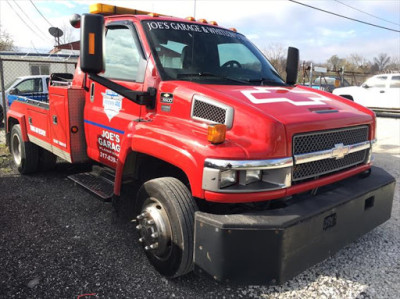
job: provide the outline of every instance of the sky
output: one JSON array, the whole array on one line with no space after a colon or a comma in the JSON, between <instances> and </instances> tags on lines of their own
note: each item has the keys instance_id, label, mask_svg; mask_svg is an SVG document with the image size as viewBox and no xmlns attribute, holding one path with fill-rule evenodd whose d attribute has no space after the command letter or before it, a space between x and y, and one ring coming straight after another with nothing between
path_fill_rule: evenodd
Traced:
<instances>
[{"instance_id":1,"label":"sky","mask_svg":"<svg viewBox=\"0 0 400 299\"><path fill-rule=\"evenodd\" d=\"M55 0L51 1L27 0L0 0L0 23L1 29L7 31L13 38L16 46L22 51L41 52L50 50L55 43L53 38L48 32L48 27L53 26L65 28L72 33L74 41L79 39L79 30L72 28L69 24L69 17L75 13L87 13L90 4L100 2L181 17L194 16L198 19L203 18L217 21L220 26L228 28L234 27L249 38L256 46L262 49L293 46L299 48L301 60L324 62L334 55L344 58L355 53L364 57L369 60L381 53L386 53L390 56L400 58L400 33L359 23L322 12L285 0L259 0L255 1L231 0L205 0L155 1L151 0L143 1L92 1L88 0L76 1ZM311 1L303 0L296 1L351 18L400 31L400 0L315 0ZM33 2L44 18L40 15L31 2Z\"/></svg>"}]
</instances>

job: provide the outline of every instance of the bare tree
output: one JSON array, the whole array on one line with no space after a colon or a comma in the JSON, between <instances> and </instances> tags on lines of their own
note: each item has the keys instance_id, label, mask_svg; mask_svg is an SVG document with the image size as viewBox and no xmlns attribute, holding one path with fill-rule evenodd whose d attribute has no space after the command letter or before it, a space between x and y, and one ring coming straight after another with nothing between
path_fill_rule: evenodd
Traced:
<instances>
[{"instance_id":1,"label":"bare tree","mask_svg":"<svg viewBox=\"0 0 400 299\"><path fill-rule=\"evenodd\" d=\"M374 57L374 62L378 68L379 71L384 71L389 64L391 59L386 53L382 53L377 56L379 57Z\"/></svg>"},{"instance_id":2,"label":"bare tree","mask_svg":"<svg viewBox=\"0 0 400 299\"><path fill-rule=\"evenodd\" d=\"M0 27L0 51L15 51L16 49L16 47L14 45L14 41L9 33L4 30L3 31Z\"/></svg>"},{"instance_id":3,"label":"bare tree","mask_svg":"<svg viewBox=\"0 0 400 299\"><path fill-rule=\"evenodd\" d=\"M327 60L328 68L333 71L336 71L340 69L345 63L344 59L340 58L336 55L333 55Z\"/></svg>"},{"instance_id":4,"label":"bare tree","mask_svg":"<svg viewBox=\"0 0 400 299\"><path fill-rule=\"evenodd\" d=\"M277 71L283 78L286 76L286 52L284 46L281 44L276 43L272 43L267 47L262 49L263 54L264 54Z\"/></svg>"}]
</instances>

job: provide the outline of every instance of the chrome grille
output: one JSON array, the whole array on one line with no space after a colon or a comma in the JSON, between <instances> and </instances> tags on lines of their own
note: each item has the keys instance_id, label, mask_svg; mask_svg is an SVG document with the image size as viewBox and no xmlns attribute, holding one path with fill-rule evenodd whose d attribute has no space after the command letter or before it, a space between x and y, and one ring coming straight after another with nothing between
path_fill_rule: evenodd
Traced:
<instances>
[{"instance_id":1,"label":"chrome grille","mask_svg":"<svg viewBox=\"0 0 400 299\"><path fill-rule=\"evenodd\" d=\"M332 149L338 144L349 145L355 144L367 141L369 128L368 126L358 126L360 127L355 127L336 130L322 131L296 135L293 138L293 155L296 155L321 151ZM302 164L294 165L292 180L297 181L308 179L327 174L362 164L366 160L369 149L364 150L348 154L344 158L340 159L331 158Z\"/></svg>"},{"instance_id":2,"label":"chrome grille","mask_svg":"<svg viewBox=\"0 0 400 299\"><path fill-rule=\"evenodd\" d=\"M326 159L303 164L295 165L293 172L293 181L303 180L308 178L312 178L347 168L357 165L365 161L367 152L369 150L363 150L358 152L352 153L346 156L342 159Z\"/></svg>"},{"instance_id":3,"label":"chrome grille","mask_svg":"<svg viewBox=\"0 0 400 299\"><path fill-rule=\"evenodd\" d=\"M357 127L336 130L325 131L308 133L307 134L295 135L293 138L293 155L308 153L330 149L335 147L335 144L343 143L345 145L349 145L358 143L363 142L368 140L368 126L363 126Z\"/></svg>"},{"instance_id":4,"label":"chrome grille","mask_svg":"<svg viewBox=\"0 0 400 299\"><path fill-rule=\"evenodd\" d=\"M193 116L202 119L210 121L217 123L224 124L225 122L226 114L226 110L222 108L202 101L196 100L195 101L193 109Z\"/></svg>"}]
</instances>

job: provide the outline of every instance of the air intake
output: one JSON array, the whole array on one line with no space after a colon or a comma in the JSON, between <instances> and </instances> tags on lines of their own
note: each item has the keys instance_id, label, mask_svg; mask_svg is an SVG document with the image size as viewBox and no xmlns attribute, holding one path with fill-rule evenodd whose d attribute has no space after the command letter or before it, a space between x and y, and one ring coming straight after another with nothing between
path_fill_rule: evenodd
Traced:
<instances>
[{"instance_id":1,"label":"air intake","mask_svg":"<svg viewBox=\"0 0 400 299\"><path fill-rule=\"evenodd\" d=\"M233 118L233 108L224 104L218 102L204 97L195 95L193 99L191 115L193 119L213 124L225 124L229 130L232 126Z\"/></svg>"}]
</instances>

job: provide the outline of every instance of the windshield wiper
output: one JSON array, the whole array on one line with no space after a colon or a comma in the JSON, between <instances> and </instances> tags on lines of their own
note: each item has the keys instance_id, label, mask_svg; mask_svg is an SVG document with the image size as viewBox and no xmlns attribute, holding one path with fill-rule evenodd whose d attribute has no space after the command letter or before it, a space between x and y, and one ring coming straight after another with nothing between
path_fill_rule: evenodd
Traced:
<instances>
[{"instance_id":1,"label":"windshield wiper","mask_svg":"<svg viewBox=\"0 0 400 299\"><path fill-rule=\"evenodd\" d=\"M209 72L200 72L198 73L187 73L177 74L177 78L194 77L196 76L201 77L212 77L230 81L234 82L248 85L251 82L246 80L241 80L229 77L216 74Z\"/></svg>"},{"instance_id":2,"label":"windshield wiper","mask_svg":"<svg viewBox=\"0 0 400 299\"><path fill-rule=\"evenodd\" d=\"M282 86L286 85L285 83L277 81L272 79L266 78L260 77L262 78L251 79L247 80L247 82L254 83L254 82L259 83L262 85L268 84L266 85Z\"/></svg>"}]
</instances>

